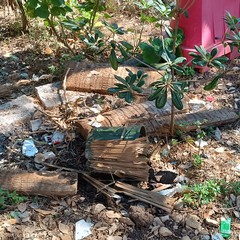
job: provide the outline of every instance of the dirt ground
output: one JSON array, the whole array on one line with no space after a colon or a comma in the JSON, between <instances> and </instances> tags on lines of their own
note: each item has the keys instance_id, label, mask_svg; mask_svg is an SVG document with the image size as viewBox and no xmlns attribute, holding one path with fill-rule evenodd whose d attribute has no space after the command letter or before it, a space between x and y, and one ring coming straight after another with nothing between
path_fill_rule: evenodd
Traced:
<instances>
[{"instance_id":1,"label":"dirt ground","mask_svg":"<svg viewBox=\"0 0 240 240\"><path fill-rule=\"evenodd\" d=\"M216 201L194 208L183 203L181 193L175 195L177 202L174 210L170 213L155 207L123 195L120 201L105 196L79 176L78 192L75 196L61 198L37 196L28 196L28 200L14 206L6 204L0 211L0 239L21 239L66 240L74 239L75 223L82 219L93 224L90 235L83 239L90 240L106 240L183 239L204 240L221 238L210 238L221 231L219 229L221 217L231 217L232 221L231 227L232 231L230 239L235 240L240 238L240 195L229 193L225 197L219 196ZM19 23L12 18L5 18L0 14L0 80L1 86L8 87L8 91L0 97L0 104L3 104L24 94L33 97L36 103L40 105L34 88L48 83L63 80L66 61L70 58L66 51L60 48L52 36L41 27L35 25L30 32L25 34L21 33ZM170 153L163 157L155 158L152 163L155 174L160 171L174 172L177 176L181 176L188 184L201 183L211 179L223 179L229 182L239 182L240 170L236 168L240 162L240 124L239 120L219 128L221 135L220 139L214 139L215 126L209 130L207 135L204 139L207 143L202 154L202 164L194 166L192 157L198 150L196 145L182 140L171 146ZM22 169L31 171L54 170L38 163L32 158L25 157L21 152L22 140L31 137L42 143L44 135L48 135L57 130L62 131L67 136L64 142L56 146L45 144L39 144L39 151L53 151L57 157L51 162L58 166L82 170L86 170L87 162L84 156L85 146L85 141L77 132L73 125L68 123L67 113L68 107L64 106L49 112L50 117L42 112L36 111L32 117L32 119L42 117L45 130L41 132L31 132L30 123L26 122L9 134L0 134L0 169ZM240 90L239 73L234 73L223 79L217 88L211 92L204 92L200 81L211 76L213 69L209 72L195 76L199 81L194 85L186 97L186 102L194 98L206 101L210 95L214 100L211 104L215 110L224 107L240 112ZM112 182L111 176L94 176L108 184ZM166 140L162 138L161 153L168 144ZM232 67L239 68L240 59L235 59ZM101 99L99 94L91 94L90 99ZM67 128L61 129L57 123L67 123ZM144 183L141 185L156 186L156 183ZM138 24L136 20L130 19L126 22ZM103 102L109 104L108 96ZM150 30L146 29L144 34L148 34ZM39 82L33 80L43 77ZM169 182L175 186L175 182Z\"/></svg>"}]
</instances>

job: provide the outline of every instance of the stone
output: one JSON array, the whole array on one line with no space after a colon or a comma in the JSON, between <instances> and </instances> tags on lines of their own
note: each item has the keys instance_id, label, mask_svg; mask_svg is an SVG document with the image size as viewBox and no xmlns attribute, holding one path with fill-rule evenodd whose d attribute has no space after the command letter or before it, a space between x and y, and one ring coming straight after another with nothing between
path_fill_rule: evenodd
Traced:
<instances>
[{"instance_id":1,"label":"stone","mask_svg":"<svg viewBox=\"0 0 240 240\"><path fill-rule=\"evenodd\" d=\"M200 240L210 240L212 238L208 235L201 235L200 238Z\"/></svg>"},{"instance_id":2,"label":"stone","mask_svg":"<svg viewBox=\"0 0 240 240\"><path fill-rule=\"evenodd\" d=\"M155 217L153 221L153 225L156 226L164 226L164 224L159 217Z\"/></svg>"},{"instance_id":3,"label":"stone","mask_svg":"<svg viewBox=\"0 0 240 240\"><path fill-rule=\"evenodd\" d=\"M160 236L167 237L174 235L173 234L168 228L164 227L160 227L159 232Z\"/></svg>"},{"instance_id":4,"label":"stone","mask_svg":"<svg viewBox=\"0 0 240 240\"><path fill-rule=\"evenodd\" d=\"M240 195L236 197L236 205L239 209L240 208Z\"/></svg>"},{"instance_id":5,"label":"stone","mask_svg":"<svg viewBox=\"0 0 240 240\"><path fill-rule=\"evenodd\" d=\"M186 222L186 226L190 227L194 229L200 230L201 229L201 225L199 217L195 215L188 215L185 220Z\"/></svg>"},{"instance_id":6,"label":"stone","mask_svg":"<svg viewBox=\"0 0 240 240\"><path fill-rule=\"evenodd\" d=\"M67 99L65 99L64 92L65 91L61 90L62 86L62 83L60 82L53 82L55 83L46 84L35 88L37 93L37 95L38 97L45 109L52 109L59 106L63 103L63 104L67 102L73 102L80 98L81 97L86 97L86 93L82 93L75 91L66 91L66 95Z\"/></svg>"},{"instance_id":7,"label":"stone","mask_svg":"<svg viewBox=\"0 0 240 240\"><path fill-rule=\"evenodd\" d=\"M23 95L11 101L4 104L0 105L0 132L4 134L11 132L21 124L30 119L35 110L35 108L34 99L25 95Z\"/></svg>"},{"instance_id":8,"label":"stone","mask_svg":"<svg viewBox=\"0 0 240 240\"><path fill-rule=\"evenodd\" d=\"M135 223L137 227L148 227L153 224L154 216L145 210L143 207L139 206L131 206L129 209L129 216L131 220Z\"/></svg>"},{"instance_id":9,"label":"stone","mask_svg":"<svg viewBox=\"0 0 240 240\"><path fill-rule=\"evenodd\" d=\"M206 218L205 221L207 225L216 227L220 225L219 224L218 221L215 220L210 218Z\"/></svg>"},{"instance_id":10,"label":"stone","mask_svg":"<svg viewBox=\"0 0 240 240\"><path fill-rule=\"evenodd\" d=\"M96 204L93 210L93 214L97 215L101 212L107 208L102 204L98 203L100 204Z\"/></svg>"},{"instance_id":11,"label":"stone","mask_svg":"<svg viewBox=\"0 0 240 240\"><path fill-rule=\"evenodd\" d=\"M218 234L214 234L211 236L212 240L224 240L224 239L220 233L216 233Z\"/></svg>"},{"instance_id":12,"label":"stone","mask_svg":"<svg viewBox=\"0 0 240 240\"><path fill-rule=\"evenodd\" d=\"M185 236L180 239L182 240L191 240L189 236Z\"/></svg>"},{"instance_id":13,"label":"stone","mask_svg":"<svg viewBox=\"0 0 240 240\"><path fill-rule=\"evenodd\" d=\"M160 217L160 218L163 223L169 220L170 220L169 215L167 215Z\"/></svg>"},{"instance_id":14,"label":"stone","mask_svg":"<svg viewBox=\"0 0 240 240\"><path fill-rule=\"evenodd\" d=\"M182 210L184 208L184 204L183 200L179 199L179 200L175 202L174 207L174 209L178 210Z\"/></svg>"}]
</instances>

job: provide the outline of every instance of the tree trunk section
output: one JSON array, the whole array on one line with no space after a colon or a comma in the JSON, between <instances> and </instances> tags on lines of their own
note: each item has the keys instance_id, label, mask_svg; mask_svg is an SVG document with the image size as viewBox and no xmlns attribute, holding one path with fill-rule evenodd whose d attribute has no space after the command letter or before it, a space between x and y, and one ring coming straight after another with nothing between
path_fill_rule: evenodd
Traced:
<instances>
[{"instance_id":1,"label":"tree trunk section","mask_svg":"<svg viewBox=\"0 0 240 240\"><path fill-rule=\"evenodd\" d=\"M15 190L20 193L32 195L51 196L66 196L73 195L77 193L77 181L78 177L77 173L73 173L63 172L60 173L56 172L30 172L19 170L0 170L0 188L4 190L14 191Z\"/></svg>"}]
</instances>

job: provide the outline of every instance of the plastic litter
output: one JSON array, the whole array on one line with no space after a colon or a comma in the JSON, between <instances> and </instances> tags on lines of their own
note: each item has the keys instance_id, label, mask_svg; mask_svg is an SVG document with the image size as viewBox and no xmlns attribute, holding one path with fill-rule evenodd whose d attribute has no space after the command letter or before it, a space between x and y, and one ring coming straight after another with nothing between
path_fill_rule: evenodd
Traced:
<instances>
[{"instance_id":1,"label":"plastic litter","mask_svg":"<svg viewBox=\"0 0 240 240\"><path fill-rule=\"evenodd\" d=\"M34 157L37 152L38 154L38 150L35 145L33 140L31 139L28 139L24 140L22 148L22 154L28 157Z\"/></svg>"},{"instance_id":2,"label":"plastic litter","mask_svg":"<svg viewBox=\"0 0 240 240\"><path fill-rule=\"evenodd\" d=\"M59 144L63 142L64 138L64 134L58 131L55 131L52 136L52 143L55 144Z\"/></svg>"},{"instance_id":3,"label":"plastic litter","mask_svg":"<svg viewBox=\"0 0 240 240\"><path fill-rule=\"evenodd\" d=\"M42 123L41 119L34 119L36 120L31 120L30 122L32 131L36 131L39 130L39 126L40 127Z\"/></svg>"},{"instance_id":4,"label":"plastic litter","mask_svg":"<svg viewBox=\"0 0 240 240\"><path fill-rule=\"evenodd\" d=\"M225 238L229 238L231 233L231 218L226 218L228 219L221 219L220 231L224 239Z\"/></svg>"},{"instance_id":5,"label":"plastic litter","mask_svg":"<svg viewBox=\"0 0 240 240\"><path fill-rule=\"evenodd\" d=\"M201 110L206 104L206 102L202 100L197 99L193 99L191 100L190 100L188 104L189 104L189 108L191 109L191 112L196 112Z\"/></svg>"},{"instance_id":6,"label":"plastic litter","mask_svg":"<svg viewBox=\"0 0 240 240\"><path fill-rule=\"evenodd\" d=\"M82 219L77 222L76 221L75 228L75 240L81 240L90 235L91 233L91 229L93 225L93 223L86 222L84 219Z\"/></svg>"},{"instance_id":7,"label":"plastic litter","mask_svg":"<svg viewBox=\"0 0 240 240\"><path fill-rule=\"evenodd\" d=\"M171 197L177 193L180 193L187 189L187 186L186 185L182 185L179 183L177 183L175 187L170 189L165 189L160 191L159 194L162 195Z\"/></svg>"},{"instance_id":8,"label":"plastic litter","mask_svg":"<svg viewBox=\"0 0 240 240\"><path fill-rule=\"evenodd\" d=\"M209 144L205 141L201 139L200 139L194 142L197 147L203 148Z\"/></svg>"}]
</instances>

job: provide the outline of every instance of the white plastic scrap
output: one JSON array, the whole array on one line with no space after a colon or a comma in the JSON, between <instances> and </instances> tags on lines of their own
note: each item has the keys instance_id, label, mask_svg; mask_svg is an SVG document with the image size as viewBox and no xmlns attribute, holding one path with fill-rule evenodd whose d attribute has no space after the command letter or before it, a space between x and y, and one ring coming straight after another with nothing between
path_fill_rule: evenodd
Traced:
<instances>
[{"instance_id":1,"label":"white plastic scrap","mask_svg":"<svg viewBox=\"0 0 240 240\"><path fill-rule=\"evenodd\" d=\"M35 156L36 153L38 153L38 149L36 148L34 143L33 140L29 139L25 139L27 140L24 140L22 148L22 154L28 157L32 157Z\"/></svg>"},{"instance_id":2,"label":"white plastic scrap","mask_svg":"<svg viewBox=\"0 0 240 240\"><path fill-rule=\"evenodd\" d=\"M167 196L171 197L177 193L180 193L184 191L184 189L185 191L187 187L186 185L182 185L179 183L177 183L175 187L168 189L162 190L158 193L161 195Z\"/></svg>"},{"instance_id":3,"label":"white plastic scrap","mask_svg":"<svg viewBox=\"0 0 240 240\"><path fill-rule=\"evenodd\" d=\"M58 131L55 131L53 134L52 139L52 143L55 144L59 144L63 142L64 138L64 134Z\"/></svg>"},{"instance_id":4,"label":"white plastic scrap","mask_svg":"<svg viewBox=\"0 0 240 240\"><path fill-rule=\"evenodd\" d=\"M209 144L205 141L200 139L194 142L197 147L203 148Z\"/></svg>"},{"instance_id":5,"label":"white plastic scrap","mask_svg":"<svg viewBox=\"0 0 240 240\"><path fill-rule=\"evenodd\" d=\"M75 228L75 240L81 240L90 235L91 233L91 229L93 225L93 223L86 222L84 219L82 219L77 222L76 221Z\"/></svg>"}]
</instances>

